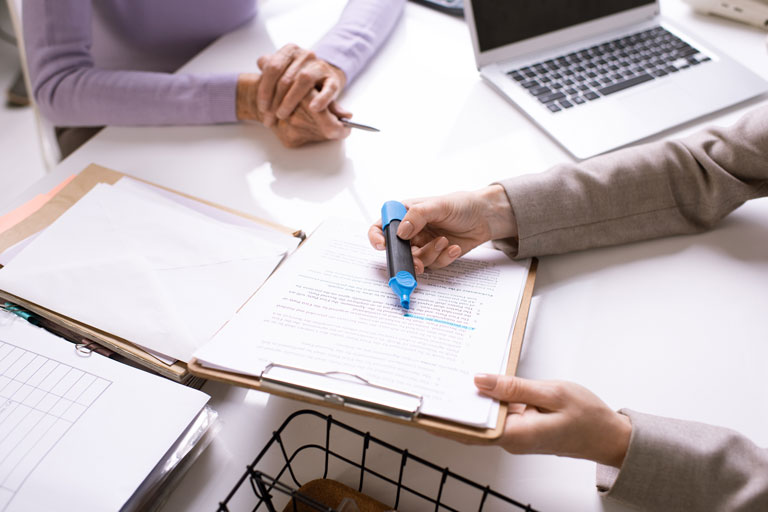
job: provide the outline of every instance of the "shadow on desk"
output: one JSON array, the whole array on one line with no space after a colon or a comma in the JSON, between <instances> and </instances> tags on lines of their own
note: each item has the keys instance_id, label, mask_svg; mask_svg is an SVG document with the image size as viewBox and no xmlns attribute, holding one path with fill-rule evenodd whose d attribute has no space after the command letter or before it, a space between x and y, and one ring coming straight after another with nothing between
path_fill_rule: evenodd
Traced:
<instances>
[{"instance_id":1,"label":"shadow on desk","mask_svg":"<svg viewBox=\"0 0 768 512\"><path fill-rule=\"evenodd\" d=\"M540 264L534 296L544 295L548 291L578 279L583 279L590 275L639 262L657 260L663 264L665 260L695 248L705 249L745 264L758 263L768 263L768 199L754 200L745 207L750 209L750 214L744 214L740 211L735 212L720 222L714 229L696 234L675 236L636 242L628 244L588 250L567 254L540 258ZM759 210L767 215L754 215Z\"/></svg>"},{"instance_id":2,"label":"shadow on desk","mask_svg":"<svg viewBox=\"0 0 768 512\"><path fill-rule=\"evenodd\" d=\"M273 180L270 184L272 191L277 195L284 198L297 198L307 202L320 203L331 200L343 190L352 186L355 180L355 173L352 161L347 157L344 141L331 141L312 144L298 148L286 148L276 144L265 144L266 161L251 172L271 172Z\"/></svg>"}]
</instances>

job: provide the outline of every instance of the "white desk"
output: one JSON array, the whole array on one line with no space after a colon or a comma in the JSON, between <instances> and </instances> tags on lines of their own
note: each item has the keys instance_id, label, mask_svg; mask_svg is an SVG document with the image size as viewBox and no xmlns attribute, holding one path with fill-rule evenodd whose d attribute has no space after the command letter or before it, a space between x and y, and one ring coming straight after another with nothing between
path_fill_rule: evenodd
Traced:
<instances>
[{"instance_id":1,"label":"white desk","mask_svg":"<svg viewBox=\"0 0 768 512\"><path fill-rule=\"evenodd\" d=\"M158 128L108 128L66 160L16 203L44 190L93 162L308 231L328 215L346 215L373 221L383 200L476 188L500 178L543 170L569 156L480 80L476 72L465 22L410 3L395 33L370 66L347 91L341 103L355 113L358 120L379 127L381 134L354 132L346 141L290 150L282 148L270 131L254 125ZM610 405L733 427L762 445L768 445L768 382L765 322L768 301L768 201L758 199L741 208L712 232L542 259L519 375L528 377L573 380L589 387ZM600 499L594 489L594 463L543 456L511 456L499 449L468 447L411 429L354 415L333 413L339 419L542 510L619 510L623 507ZM282 420L300 404L210 382L206 387L225 424L219 436L177 488L164 510L213 510ZM270 0L263 3L259 20L223 38L185 66L189 71L252 71L257 56L290 41L309 46L333 23L344 1ZM662 1L667 16L768 77L765 34L745 26L694 14L678 0ZM752 102L669 132L665 137L686 134L709 122L729 123L759 102Z\"/></svg>"}]
</instances>

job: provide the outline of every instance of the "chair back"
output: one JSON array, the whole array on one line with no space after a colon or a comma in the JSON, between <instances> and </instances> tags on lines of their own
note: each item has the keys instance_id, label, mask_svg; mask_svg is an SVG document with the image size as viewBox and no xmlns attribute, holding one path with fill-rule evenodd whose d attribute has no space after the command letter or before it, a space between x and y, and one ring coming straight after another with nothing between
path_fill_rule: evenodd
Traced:
<instances>
[{"instance_id":1,"label":"chair back","mask_svg":"<svg viewBox=\"0 0 768 512\"><path fill-rule=\"evenodd\" d=\"M22 0L7 0L8 7L13 27L17 42L25 83L35 115L38 132L38 137L44 162L47 169L49 171L58 164L61 159L61 154L56 137L55 128L52 123L42 115L35 101L31 84L28 68L23 34L22 15Z\"/></svg>"}]
</instances>

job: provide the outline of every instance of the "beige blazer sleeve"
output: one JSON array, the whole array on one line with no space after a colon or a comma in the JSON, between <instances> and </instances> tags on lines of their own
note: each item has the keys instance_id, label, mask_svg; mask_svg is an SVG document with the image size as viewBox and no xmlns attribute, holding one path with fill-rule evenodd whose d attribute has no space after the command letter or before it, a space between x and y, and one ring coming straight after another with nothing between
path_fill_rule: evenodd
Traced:
<instances>
[{"instance_id":1,"label":"beige blazer sleeve","mask_svg":"<svg viewBox=\"0 0 768 512\"><path fill-rule=\"evenodd\" d=\"M517 177L502 182L517 220L519 240L496 241L511 257L524 257L565 252L677 234L691 233L707 229L749 199L768 195L768 106L750 112L731 127L710 129L682 140L659 142L622 150L577 164L563 164L543 173ZM598 465L597 485L604 494L649 510L753 510L768 511L768 450L759 448L743 436L728 429L622 411L631 418L633 429L629 449L621 470Z\"/></svg>"},{"instance_id":2,"label":"beige blazer sleeve","mask_svg":"<svg viewBox=\"0 0 768 512\"><path fill-rule=\"evenodd\" d=\"M627 410L622 410L631 420L633 427L629 447L621 470L601 465L597 466L597 488L605 495L636 506L644 510L663 511L768 511L768 450L759 448L746 438L734 431L694 422L658 417Z\"/></svg>"},{"instance_id":3,"label":"beige blazer sleeve","mask_svg":"<svg viewBox=\"0 0 768 512\"><path fill-rule=\"evenodd\" d=\"M691 233L707 229L747 200L768 194L768 106L753 111L731 127L709 129L683 140L659 142L621 150L576 164L561 164L543 173L526 175L503 181L518 224L519 239L496 242L512 257L525 257L566 252L677 234Z\"/></svg>"}]
</instances>

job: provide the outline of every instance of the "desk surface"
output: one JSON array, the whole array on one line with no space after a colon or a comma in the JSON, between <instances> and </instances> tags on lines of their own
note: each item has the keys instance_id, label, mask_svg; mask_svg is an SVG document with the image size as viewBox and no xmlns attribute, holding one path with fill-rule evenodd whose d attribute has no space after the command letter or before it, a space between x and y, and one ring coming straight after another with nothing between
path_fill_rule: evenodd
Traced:
<instances>
[{"instance_id":1,"label":"desk surface","mask_svg":"<svg viewBox=\"0 0 768 512\"><path fill-rule=\"evenodd\" d=\"M285 150L270 132L259 125L153 128L108 127L17 200L17 204L93 162L308 231L326 216L341 215L373 221L383 200L473 189L504 177L543 170L570 156L487 86L476 73L468 33L464 21L409 3L398 27L377 58L346 92L341 103L355 113L355 119L382 129L378 134L355 131L346 141ZM573 380L589 387L611 405L736 428L762 446L768 445L768 409L747 406L768 401L768 346L765 342L765 314L768 304L768 200L754 200L708 233L542 259L519 374L526 377ZM354 415L333 413L339 419L542 510L622 510L620 505L599 499L594 487L594 463L546 456L512 456L495 447L469 447L408 428ZM250 391L211 383L205 387L223 420L223 431L175 490L164 510L213 510L279 424L300 404ZM184 71L246 71L255 69L255 57L291 41L308 47L335 21L345 1L270 0L262 2L260 18L218 41L188 64ZM692 13L680 0L665 0L661 3L665 16L768 77L765 33L745 26ZM672 130L666 137L681 136L711 122L730 123L763 98Z\"/></svg>"}]
</instances>

